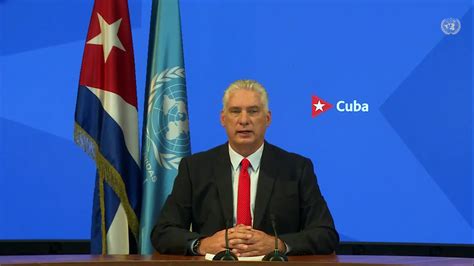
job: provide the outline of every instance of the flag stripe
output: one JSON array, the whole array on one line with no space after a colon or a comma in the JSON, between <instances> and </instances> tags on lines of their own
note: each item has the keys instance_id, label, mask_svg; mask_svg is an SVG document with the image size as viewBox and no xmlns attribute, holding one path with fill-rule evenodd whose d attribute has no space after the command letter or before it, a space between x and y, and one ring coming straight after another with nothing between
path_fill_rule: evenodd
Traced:
<instances>
[{"instance_id":1,"label":"flag stripe","mask_svg":"<svg viewBox=\"0 0 474 266\"><path fill-rule=\"evenodd\" d=\"M106 228L110 228L111 225L118 209L120 204L120 200L118 196L115 193L113 189L109 184L106 183L102 186L104 186L104 198L107 203L107 207L105 211L105 224Z\"/></svg>"},{"instance_id":2,"label":"flag stripe","mask_svg":"<svg viewBox=\"0 0 474 266\"><path fill-rule=\"evenodd\" d=\"M86 109L86 106L81 106L83 103L87 106L87 110L77 114L76 119L80 125L87 125L88 129L88 134L94 139L96 143L100 143L100 150L103 155L114 167L120 174L126 186L132 191L138 186L141 186L141 182L136 182L135 179L140 177L140 169L133 158L128 152L120 126L102 108L100 100L86 87L80 85L78 97L78 106L83 109ZM134 198L136 194L132 193L128 195L131 202L139 203L139 198ZM134 210L137 207L133 206Z\"/></svg>"},{"instance_id":3,"label":"flag stripe","mask_svg":"<svg viewBox=\"0 0 474 266\"><path fill-rule=\"evenodd\" d=\"M94 200L92 216L92 228L91 232L94 239L98 241L91 241L91 253L96 254L102 253L102 239L110 241L114 238L118 238L116 236L112 237L111 235L114 234L123 235L117 232L123 231L127 228L118 228L112 225L116 217L116 214L120 205L120 200L111 186L102 180L97 175L94 193ZM100 196L99 187L101 187L103 195L103 200L104 204L107 203L107 207L103 209L103 213L104 217L102 217L100 205L101 198ZM117 254L124 254L123 249L117 249L113 246L109 246L108 253ZM105 229L108 228L109 230L104 230L104 239L102 233L102 222ZM129 244L128 235L123 237L127 238ZM123 215L121 215L119 219L123 219ZM98 182L103 183L100 186ZM121 252L117 251L121 250Z\"/></svg>"},{"instance_id":4,"label":"flag stripe","mask_svg":"<svg viewBox=\"0 0 474 266\"><path fill-rule=\"evenodd\" d=\"M138 138L138 115L136 107L128 103L119 95L112 92L107 91L91 87L86 87L99 99L101 103L103 108L109 115L120 127L123 133L126 146L129 152L137 164L140 165L139 158L139 149L137 140Z\"/></svg>"},{"instance_id":5,"label":"flag stripe","mask_svg":"<svg viewBox=\"0 0 474 266\"><path fill-rule=\"evenodd\" d=\"M138 203L130 202L127 195L130 191L130 187L139 188L139 183L133 185L128 187L125 185L124 180L120 174L102 154L97 144L94 140L77 122L75 125L75 140L80 146L85 147L84 142L88 146L94 146L91 148L85 148L86 152L89 149L95 151L94 160L96 161L98 173L100 177L99 185L103 186L104 181L108 183L123 204L130 226L130 230L138 240L138 230L139 224L136 212L131 206L139 206L135 208L137 209L141 208ZM104 208L108 208L108 206L103 207L104 199L104 189L101 187L100 194L101 216L104 217ZM130 197L131 200L138 198L137 196ZM125 179L127 181L131 183L132 179ZM128 232L122 232L122 234L126 234ZM112 242L107 244L113 244Z\"/></svg>"},{"instance_id":6,"label":"flag stripe","mask_svg":"<svg viewBox=\"0 0 474 266\"><path fill-rule=\"evenodd\" d=\"M122 204L120 204L116 212L112 223L109 227L109 229L107 232L107 243L116 243L108 247L108 253L113 254L120 254L127 253L129 248L129 235L122 235L121 232L128 231L128 225L126 213Z\"/></svg>"},{"instance_id":7,"label":"flag stripe","mask_svg":"<svg viewBox=\"0 0 474 266\"><path fill-rule=\"evenodd\" d=\"M93 200L92 210L91 229L91 233L90 252L93 254L102 254L103 249L102 236L102 227L100 201L100 195L99 186L100 179L97 172L96 176L94 189Z\"/></svg>"}]
</instances>

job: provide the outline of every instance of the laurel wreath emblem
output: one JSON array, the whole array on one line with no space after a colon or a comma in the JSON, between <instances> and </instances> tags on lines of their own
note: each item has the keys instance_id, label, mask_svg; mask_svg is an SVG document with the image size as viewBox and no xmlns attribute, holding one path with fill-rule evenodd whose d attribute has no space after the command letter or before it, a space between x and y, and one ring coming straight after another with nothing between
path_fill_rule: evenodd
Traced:
<instances>
[{"instance_id":1,"label":"laurel wreath emblem","mask_svg":"<svg viewBox=\"0 0 474 266\"><path fill-rule=\"evenodd\" d=\"M173 80L171 79L180 78L185 78L185 75L184 68L177 66L175 67L166 69L159 74L156 74L152 80L149 93L148 106L148 114L154 106L156 94L159 88L160 88L167 82Z\"/></svg>"},{"instance_id":2,"label":"laurel wreath emblem","mask_svg":"<svg viewBox=\"0 0 474 266\"><path fill-rule=\"evenodd\" d=\"M158 147L150 136L150 135L147 128L147 139L149 139L151 144L152 144L153 153L156 160L162 167L169 170L173 169L177 170L182 157L175 154L169 153L163 153L159 152Z\"/></svg>"},{"instance_id":3,"label":"laurel wreath emblem","mask_svg":"<svg viewBox=\"0 0 474 266\"><path fill-rule=\"evenodd\" d=\"M156 99L158 90L165 84L173 79L185 78L184 68L178 66L166 69L160 73L155 75L151 82L149 94L148 105L148 114L150 114L156 103ZM169 170L173 169L177 170L182 157L172 153L164 153L160 152L154 140L151 136L147 126L146 133L146 137L149 141L155 158L159 165L164 168Z\"/></svg>"}]
</instances>

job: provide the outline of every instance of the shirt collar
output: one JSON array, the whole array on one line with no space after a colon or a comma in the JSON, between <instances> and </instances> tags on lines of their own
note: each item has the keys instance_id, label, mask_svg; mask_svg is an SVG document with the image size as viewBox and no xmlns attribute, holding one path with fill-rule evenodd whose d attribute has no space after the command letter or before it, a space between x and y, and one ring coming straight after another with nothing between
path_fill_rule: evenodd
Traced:
<instances>
[{"instance_id":1,"label":"shirt collar","mask_svg":"<svg viewBox=\"0 0 474 266\"><path fill-rule=\"evenodd\" d=\"M259 169L260 163L261 158L263 153L264 144L262 144L256 151L247 157L246 157L250 162L253 171L257 171ZM240 165L241 162L244 157L236 152L230 145L228 145L229 149L229 154L233 170L236 171Z\"/></svg>"}]
</instances>

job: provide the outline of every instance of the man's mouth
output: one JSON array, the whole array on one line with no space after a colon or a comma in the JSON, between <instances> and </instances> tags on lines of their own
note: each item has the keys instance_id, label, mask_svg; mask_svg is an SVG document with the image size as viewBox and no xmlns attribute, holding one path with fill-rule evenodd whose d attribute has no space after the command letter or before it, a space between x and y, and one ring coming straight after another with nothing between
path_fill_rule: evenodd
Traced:
<instances>
[{"instance_id":1,"label":"man's mouth","mask_svg":"<svg viewBox=\"0 0 474 266\"><path fill-rule=\"evenodd\" d=\"M238 130L237 133L238 135L242 135L247 136L245 135L249 135L253 132L250 130Z\"/></svg>"}]
</instances>

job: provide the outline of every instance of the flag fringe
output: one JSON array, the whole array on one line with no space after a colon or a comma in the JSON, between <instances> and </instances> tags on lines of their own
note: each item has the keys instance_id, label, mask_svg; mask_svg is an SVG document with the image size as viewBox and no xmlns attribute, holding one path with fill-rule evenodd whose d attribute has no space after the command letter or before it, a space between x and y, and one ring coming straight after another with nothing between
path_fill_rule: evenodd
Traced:
<instances>
[{"instance_id":1,"label":"flag fringe","mask_svg":"<svg viewBox=\"0 0 474 266\"><path fill-rule=\"evenodd\" d=\"M106 255L107 253L106 229L105 222L105 211L104 182L103 178L99 177L98 183L99 185L99 203L101 215L101 233L102 237L101 241L102 247L101 252L102 250L102 255Z\"/></svg>"},{"instance_id":2,"label":"flag fringe","mask_svg":"<svg viewBox=\"0 0 474 266\"><path fill-rule=\"evenodd\" d=\"M96 164L100 179L100 195L102 222L102 236L103 254L104 252L104 240L106 239L105 234L105 210L103 187L103 181L107 182L119 198L125 211L127 218L129 227L137 244L138 242L139 221L136 214L130 204L126 191L126 187L121 176L108 160L103 156L96 142L78 123L75 123L74 128L74 141L79 146L96 162Z\"/></svg>"}]
</instances>

